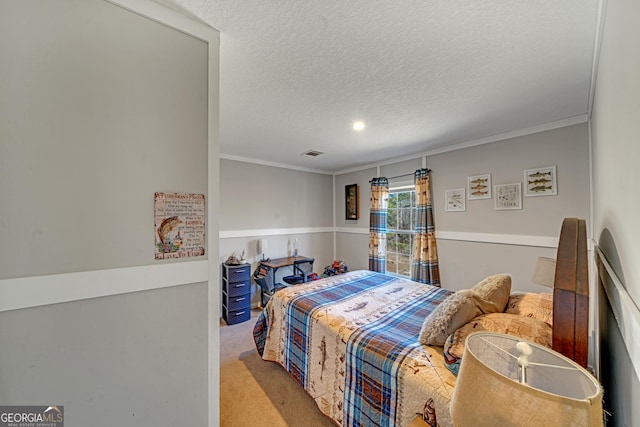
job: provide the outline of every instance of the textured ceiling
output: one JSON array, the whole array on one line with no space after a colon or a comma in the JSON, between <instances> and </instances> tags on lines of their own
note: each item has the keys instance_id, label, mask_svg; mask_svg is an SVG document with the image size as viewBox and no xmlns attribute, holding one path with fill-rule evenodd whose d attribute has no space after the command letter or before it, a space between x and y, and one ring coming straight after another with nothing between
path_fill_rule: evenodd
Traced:
<instances>
[{"instance_id":1,"label":"textured ceiling","mask_svg":"<svg viewBox=\"0 0 640 427\"><path fill-rule=\"evenodd\" d=\"M221 32L220 61L220 152L224 155L255 159L324 171L337 171L541 125L587 114L599 0L460 0L456 1L412 0L385 1L341 0L159 0L198 18ZM353 121L362 119L367 127L362 133L351 130ZM299 154L313 148L326 154L310 159Z\"/></svg>"}]
</instances>

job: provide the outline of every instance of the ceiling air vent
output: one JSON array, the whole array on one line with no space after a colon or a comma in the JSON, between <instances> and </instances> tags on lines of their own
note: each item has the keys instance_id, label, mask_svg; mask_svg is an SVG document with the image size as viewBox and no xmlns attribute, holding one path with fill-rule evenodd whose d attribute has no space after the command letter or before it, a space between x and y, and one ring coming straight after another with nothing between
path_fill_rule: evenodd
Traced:
<instances>
[{"instance_id":1,"label":"ceiling air vent","mask_svg":"<svg viewBox=\"0 0 640 427\"><path fill-rule=\"evenodd\" d=\"M301 154L303 156L312 157L316 157L325 153L315 150L310 150Z\"/></svg>"}]
</instances>

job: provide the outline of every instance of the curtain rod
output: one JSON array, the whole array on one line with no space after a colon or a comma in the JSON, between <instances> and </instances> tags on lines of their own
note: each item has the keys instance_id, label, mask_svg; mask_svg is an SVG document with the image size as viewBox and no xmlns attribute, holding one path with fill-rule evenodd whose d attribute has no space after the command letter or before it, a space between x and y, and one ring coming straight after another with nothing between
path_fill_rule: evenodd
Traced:
<instances>
[{"instance_id":1,"label":"curtain rod","mask_svg":"<svg viewBox=\"0 0 640 427\"><path fill-rule=\"evenodd\" d=\"M409 173L401 175L391 177L387 178L389 180L404 177L410 176L414 176L415 174L415 172L411 173ZM431 170L427 168L427 172L431 172ZM370 179L369 183L373 182Z\"/></svg>"},{"instance_id":2,"label":"curtain rod","mask_svg":"<svg viewBox=\"0 0 640 427\"><path fill-rule=\"evenodd\" d=\"M405 174L392 177L386 178L390 180L393 179L404 177L410 176L414 176L414 173L407 173L409 174Z\"/></svg>"}]
</instances>

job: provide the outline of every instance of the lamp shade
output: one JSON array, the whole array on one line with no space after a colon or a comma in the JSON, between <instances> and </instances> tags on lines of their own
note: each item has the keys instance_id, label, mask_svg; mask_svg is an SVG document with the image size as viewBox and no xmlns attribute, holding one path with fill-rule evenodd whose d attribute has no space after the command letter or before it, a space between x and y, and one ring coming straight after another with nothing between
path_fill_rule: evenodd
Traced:
<instances>
[{"instance_id":1,"label":"lamp shade","mask_svg":"<svg viewBox=\"0 0 640 427\"><path fill-rule=\"evenodd\" d=\"M542 257L538 257L536 264L532 281L537 284L552 288L554 287L555 273L556 261L552 258Z\"/></svg>"},{"instance_id":2,"label":"lamp shade","mask_svg":"<svg viewBox=\"0 0 640 427\"><path fill-rule=\"evenodd\" d=\"M267 253L268 251L268 240L263 238L263 239L258 240L258 253L263 254Z\"/></svg>"},{"instance_id":3,"label":"lamp shade","mask_svg":"<svg viewBox=\"0 0 640 427\"><path fill-rule=\"evenodd\" d=\"M456 427L507 426L511 427L550 426L566 427L571 426L603 426L602 389L596 378L575 362L552 350L534 343L512 336L488 332L470 334L466 341L464 354L450 406L452 421ZM518 347L519 342L524 344L529 354L526 360L522 361L522 354ZM521 382L522 364L526 365L526 384Z\"/></svg>"}]
</instances>

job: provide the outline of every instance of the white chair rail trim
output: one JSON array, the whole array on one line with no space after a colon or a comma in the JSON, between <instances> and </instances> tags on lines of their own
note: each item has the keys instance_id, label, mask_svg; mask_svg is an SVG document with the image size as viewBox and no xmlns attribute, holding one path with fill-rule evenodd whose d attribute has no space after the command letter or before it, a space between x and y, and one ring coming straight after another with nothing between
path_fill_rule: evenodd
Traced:
<instances>
[{"instance_id":1,"label":"white chair rail trim","mask_svg":"<svg viewBox=\"0 0 640 427\"><path fill-rule=\"evenodd\" d=\"M235 230L219 231L219 239L243 238L281 235L302 234L325 233L330 233L334 232L334 227L328 226L330 227L309 227L287 228L254 229L246 230Z\"/></svg>"},{"instance_id":2,"label":"white chair rail trim","mask_svg":"<svg viewBox=\"0 0 640 427\"><path fill-rule=\"evenodd\" d=\"M143 266L48 275L0 280L0 312L5 311L46 305L126 293L204 282L208 282L208 259L198 261L178 262Z\"/></svg>"},{"instance_id":3,"label":"white chair rail trim","mask_svg":"<svg viewBox=\"0 0 640 427\"><path fill-rule=\"evenodd\" d=\"M436 239L441 240L447 240L471 242L500 244L551 248L557 248L558 240L556 236L515 235L509 234L483 233L467 232L445 231L436 231ZM370 230L360 227L336 227L336 232L341 233L361 234L368 235Z\"/></svg>"}]
</instances>

